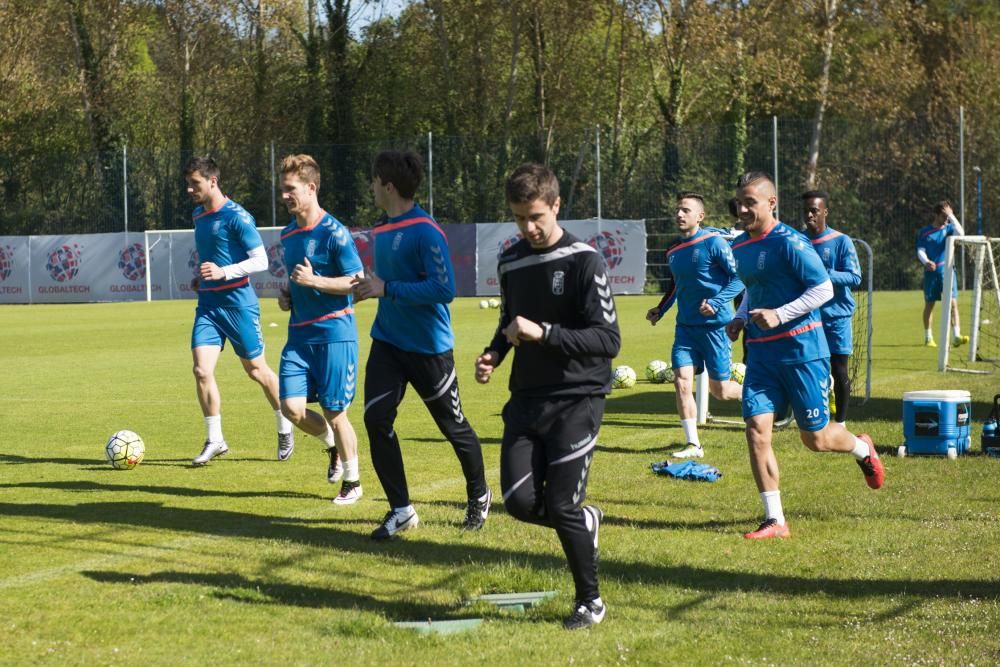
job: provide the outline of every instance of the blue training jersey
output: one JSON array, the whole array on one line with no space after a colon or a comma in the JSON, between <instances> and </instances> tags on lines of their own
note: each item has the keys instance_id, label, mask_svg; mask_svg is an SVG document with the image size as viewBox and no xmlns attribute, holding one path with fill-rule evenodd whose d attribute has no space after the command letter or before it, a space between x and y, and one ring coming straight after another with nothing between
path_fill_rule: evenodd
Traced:
<instances>
[{"instance_id":1,"label":"blue training jersey","mask_svg":"<svg viewBox=\"0 0 1000 667\"><path fill-rule=\"evenodd\" d=\"M380 299L370 336L406 351L424 354L440 354L453 349L454 341L448 305L455 297L455 282L446 236L434 220L420 206L415 206L400 217L388 218L372 230L375 274L385 282L385 294Z\"/></svg>"},{"instance_id":2,"label":"blue training jersey","mask_svg":"<svg viewBox=\"0 0 1000 667\"><path fill-rule=\"evenodd\" d=\"M672 247L667 254L668 265L674 278L673 292L660 307L661 317L675 301L677 305L677 323L688 326L723 326L731 321L733 315L730 302L745 288L737 275L735 262L728 242L719 235L704 229L700 229L693 236ZM716 310L714 315L707 317L698 312L704 299Z\"/></svg>"},{"instance_id":3,"label":"blue training jersey","mask_svg":"<svg viewBox=\"0 0 1000 667\"><path fill-rule=\"evenodd\" d=\"M820 311L822 319L827 320L854 315L856 306L851 289L859 286L862 280L860 265L854 245L850 237L842 233L827 227L825 231L816 237L806 234L826 269L832 283L834 291L834 297L821 306Z\"/></svg>"},{"instance_id":4,"label":"blue training jersey","mask_svg":"<svg viewBox=\"0 0 1000 667\"><path fill-rule=\"evenodd\" d=\"M949 236L957 235L958 231L951 222L947 222L944 226L938 227L932 224L921 228L917 236L917 249L923 248L928 258L936 263L936 271L943 275L947 240Z\"/></svg>"},{"instance_id":5,"label":"blue training jersey","mask_svg":"<svg viewBox=\"0 0 1000 667\"><path fill-rule=\"evenodd\" d=\"M264 246L253 216L242 207L228 198L225 203L216 210L206 212L202 206L196 207L193 213L193 220L195 227L195 239L199 262L212 262L221 267L241 262L249 258L248 251ZM258 300L248 275L231 280L220 280L216 281L199 279L198 288L198 306L207 308L224 307L236 308L258 305Z\"/></svg>"},{"instance_id":6,"label":"blue training jersey","mask_svg":"<svg viewBox=\"0 0 1000 667\"><path fill-rule=\"evenodd\" d=\"M766 234L753 238L748 235L740 238L732 247L738 274L746 287L749 309L763 308L775 309L797 299L808 289L819 285L828 280L827 272L808 240L799 232L779 222ZM797 364L830 356L822 325L818 308L817 309L767 331L748 321L746 340L751 361L755 364Z\"/></svg>"},{"instance_id":7,"label":"blue training jersey","mask_svg":"<svg viewBox=\"0 0 1000 667\"><path fill-rule=\"evenodd\" d=\"M290 275L297 264L303 264L306 257L317 275L328 278L355 275L363 272L363 266L350 232L334 217L324 211L317 222L308 227L300 227L295 219L281 231L281 241L285 265ZM292 305L288 333L288 341L313 344L352 341L358 341L351 295L330 294L289 281Z\"/></svg>"}]
</instances>

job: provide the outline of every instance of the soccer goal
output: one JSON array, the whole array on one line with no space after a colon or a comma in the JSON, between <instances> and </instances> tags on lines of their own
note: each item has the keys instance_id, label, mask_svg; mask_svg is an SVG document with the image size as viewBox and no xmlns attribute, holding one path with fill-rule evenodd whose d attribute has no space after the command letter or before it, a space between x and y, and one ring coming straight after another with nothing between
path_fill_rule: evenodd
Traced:
<instances>
[{"instance_id":1,"label":"soccer goal","mask_svg":"<svg viewBox=\"0 0 1000 667\"><path fill-rule=\"evenodd\" d=\"M1000 372L1000 284L998 280L997 261L1000 240L983 236L949 237L946 248L943 293L950 296L957 268L962 268L967 278L971 276L972 282L970 298L959 300L959 315L963 330L968 332L969 340L967 348L953 347L945 342L951 341L951 309L945 306L941 308L938 371L947 371L986 374Z\"/></svg>"},{"instance_id":2,"label":"soccer goal","mask_svg":"<svg viewBox=\"0 0 1000 667\"><path fill-rule=\"evenodd\" d=\"M851 403L855 405L863 405L870 399L872 382L873 291L873 252L871 246L863 240L852 237L857 253L862 272L862 284L853 291L856 307L852 322L852 353L849 363L849 371L851 383ZM698 423L742 424L742 421L729 420L712 416L709 409L709 394L707 373L702 373L696 377L695 386ZM775 422L775 429L783 429L791 423L793 417L789 416Z\"/></svg>"}]
</instances>

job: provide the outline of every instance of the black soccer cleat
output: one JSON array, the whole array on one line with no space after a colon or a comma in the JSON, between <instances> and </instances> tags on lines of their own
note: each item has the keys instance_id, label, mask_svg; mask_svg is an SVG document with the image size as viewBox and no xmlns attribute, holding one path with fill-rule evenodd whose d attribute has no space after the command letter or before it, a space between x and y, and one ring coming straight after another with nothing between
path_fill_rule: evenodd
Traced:
<instances>
[{"instance_id":1,"label":"black soccer cleat","mask_svg":"<svg viewBox=\"0 0 1000 667\"><path fill-rule=\"evenodd\" d=\"M488 487L484 499L480 500L475 498L469 499L467 506L465 518L463 523L462 530L467 531L477 531L482 529L488 516L492 499L492 492Z\"/></svg>"},{"instance_id":2,"label":"black soccer cleat","mask_svg":"<svg viewBox=\"0 0 1000 667\"><path fill-rule=\"evenodd\" d=\"M595 600L587 602L577 602L573 613L563 621L564 629L573 630L588 628L602 622L606 614L607 606L601 602Z\"/></svg>"}]
</instances>

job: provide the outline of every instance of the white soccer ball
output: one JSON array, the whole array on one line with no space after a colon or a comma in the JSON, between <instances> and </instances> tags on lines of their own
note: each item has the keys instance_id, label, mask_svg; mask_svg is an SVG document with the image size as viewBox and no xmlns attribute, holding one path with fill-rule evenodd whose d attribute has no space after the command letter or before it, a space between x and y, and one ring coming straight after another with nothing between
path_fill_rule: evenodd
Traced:
<instances>
[{"instance_id":1,"label":"white soccer ball","mask_svg":"<svg viewBox=\"0 0 1000 667\"><path fill-rule=\"evenodd\" d=\"M635 371L630 367L626 365L622 365L614 368L612 379L612 385L614 389L626 388L630 388L635 385L637 377Z\"/></svg>"},{"instance_id":2,"label":"white soccer ball","mask_svg":"<svg viewBox=\"0 0 1000 667\"><path fill-rule=\"evenodd\" d=\"M479 305L480 309L487 309L491 306L489 306L489 301L485 299L484 299L479 302Z\"/></svg>"},{"instance_id":3,"label":"white soccer ball","mask_svg":"<svg viewBox=\"0 0 1000 667\"><path fill-rule=\"evenodd\" d=\"M733 362L730 370L731 374L731 379L739 384L743 384L746 372L746 365L739 362Z\"/></svg>"},{"instance_id":4,"label":"white soccer ball","mask_svg":"<svg viewBox=\"0 0 1000 667\"><path fill-rule=\"evenodd\" d=\"M106 456L111 464L115 469L132 469L144 459L145 449L143 441L139 435L132 431L122 430L113 434L107 442L105 449Z\"/></svg>"},{"instance_id":5,"label":"white soccer ball","mask_svg":"<svg viewBox=\"0 0 1000 667\"><path fill-rule=\"evenodd\" d=\"M649 382L658 384L666 382L666 373L670 369L667 363L662 360L653 360L648 363L645 370L645 374L646 378Z\"/></svg>"},{"instance_id":6,"label":"white soccer ball","mask_svg":"<svg viewBox=\"0 0 1000 667\"><path fill-rule=\"evenodd\" d=\"M495 298L492 298L488 300L488 304L490 308L496 309L500 307L500 300Z\"/></svg>"}]
</instances>

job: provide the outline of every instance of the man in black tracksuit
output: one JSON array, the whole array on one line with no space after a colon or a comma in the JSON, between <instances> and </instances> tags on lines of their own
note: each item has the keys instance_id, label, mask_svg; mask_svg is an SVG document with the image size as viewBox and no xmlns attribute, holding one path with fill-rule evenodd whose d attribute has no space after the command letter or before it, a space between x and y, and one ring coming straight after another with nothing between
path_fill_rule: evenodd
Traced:
<instances>
[{"instance_id":1,"label":"man in black tracksuit","mask_svg":"<svg viewBox=\"0 0 1000 667\"><path fill-rule=\"evenodd\" d=\"M552 171L542 165L530 164L517 168L506 181L506 197L523 238L500 256L498 270L502 301L500 322L493 340L476 362L476 380L485 384L512 346L517 348L510 377L511 398L503 409L504 429L501 451L501 483L506 510L516 519L555 528L568 560L576 588L574 611L563 623L569 629L584 628L602 621L607 610L599 594L597 578L598 527L604 514L595 506L584 506L587 481L611 378L611 360L620 350L620 334L605 262L592 247L560 228L557 219L560 203L558 182Z\"/></svg>"}]
</instances>

